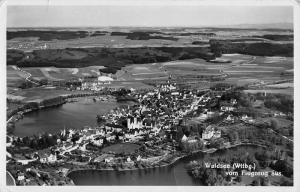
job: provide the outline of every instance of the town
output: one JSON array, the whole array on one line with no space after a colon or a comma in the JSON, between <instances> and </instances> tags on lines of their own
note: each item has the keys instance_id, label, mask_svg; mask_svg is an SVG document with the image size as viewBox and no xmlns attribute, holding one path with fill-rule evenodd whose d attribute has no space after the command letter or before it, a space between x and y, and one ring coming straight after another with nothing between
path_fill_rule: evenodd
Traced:
<instances>
[{"instance_id":1,"label":"town","mask_svg":"<svg viewBox=\"0 0 300 192\"><path fill-rule=\"evenodd\" d=\"M287 164L292 163L290 159L291 154L277 146L293 146L292 131L293 111L274 109L268 109L265 105L273 99L274 95L243 93L244 88L224 83L218 83L206 90L188 89L178 86L176 82L170 79L162 83L158 84L152 89L143 90L127 89L119 89L114 91L112 95L117 99L134 101L134 104L116 108L104 115L94 115L98 125L94 127L88 126L78 130L67 128L56 134L46 133L42 135L30 137L19 137L12 135L7 135L7 169L14 179L17 185L73 185L72 180L68 176L72 171L88 169L111 170L126 170L143 169L167 166L186 156L199 152L206 153L212 153L217 150L229 148L240 145L247 144L262 146L272 150L276 149L280 155L280 159L286 160ZM102 85L108 84L112 79L99 77L98 83L91 83L89 87L87 82L72 88L99 91ZM275 100L287 99L279 97ZM284 122L284 127L278 127Z\"/></svg>"}]
</instances>

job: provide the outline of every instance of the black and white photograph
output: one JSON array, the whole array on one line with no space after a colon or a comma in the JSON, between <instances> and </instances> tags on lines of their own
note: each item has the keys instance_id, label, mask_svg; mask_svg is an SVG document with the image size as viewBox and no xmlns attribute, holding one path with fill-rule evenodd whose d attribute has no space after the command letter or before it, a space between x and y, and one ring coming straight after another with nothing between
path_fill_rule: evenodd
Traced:
<instances>
[{"instance_id":1,"label":"black and white photograph","mask_svg":"<svg viewBox=\"0 0 300 192\"><path fill-rule=\"evenodd\" d=\"M209 4L189 5L167 4L141 5L123 4L73 5L69 3L64 5L46 4L8 5L6 23L6 61L3 65L6 71L6 95L2 95L6 108L5 151L6 167L6 186L52 186L223 186L246 186L250 188L262 186L294 187L294 96L294 4L271 5L243 5Z\"/></svg>"}]
</instances>

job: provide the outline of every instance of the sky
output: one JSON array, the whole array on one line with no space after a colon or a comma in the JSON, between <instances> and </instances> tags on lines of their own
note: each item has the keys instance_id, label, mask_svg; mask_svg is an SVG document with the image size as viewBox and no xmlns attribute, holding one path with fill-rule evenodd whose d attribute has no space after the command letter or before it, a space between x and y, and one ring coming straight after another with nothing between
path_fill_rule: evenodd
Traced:
<instances>
[{"instance_id":1,"label":"sky","mask_svg":"<svg viewBox=\"0 0 300 192\"><path fill-rule=\"evenodd\" d=\"M8 6L7 14L7 27L91 27L122 26L166 27L187 26L193 27L202 26L213 26L228 25L249 24L282 23L293 23L293 11L292 7L284 6L98 6L26 6Z\"/></svg>"}]
</instances>

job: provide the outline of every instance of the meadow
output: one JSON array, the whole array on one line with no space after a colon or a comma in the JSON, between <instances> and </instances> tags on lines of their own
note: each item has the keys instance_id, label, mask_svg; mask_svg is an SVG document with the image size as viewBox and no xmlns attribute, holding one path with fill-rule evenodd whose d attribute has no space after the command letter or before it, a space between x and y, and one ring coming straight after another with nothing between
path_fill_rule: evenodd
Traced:
<instances>
[{"instance_id":1,"label":"meadow","mask_svg":"<svg viewBox=\"0 0 300 192\"><path fill-rule=\"evenodd\" d=\"M140 148L140 146L135 144L129 143L119 143L121 144L116 144L108 146L109 147L104 147L102 150L102 152L107 152L105 153L111 152L119 154L121 153L128 154L133 153Z\"/></svg>"}]
</instances>

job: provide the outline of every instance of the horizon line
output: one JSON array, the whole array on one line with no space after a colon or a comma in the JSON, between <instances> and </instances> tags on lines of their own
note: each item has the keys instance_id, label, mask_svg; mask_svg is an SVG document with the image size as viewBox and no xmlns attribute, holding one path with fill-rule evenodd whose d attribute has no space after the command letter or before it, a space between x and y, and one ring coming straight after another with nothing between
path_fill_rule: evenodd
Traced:
<instances>
[{"instance_id":1,"label":"horizon line","mask_svg":"<svg viewBox=\"0 0 300 192\"><path fill-rule=\"evenodd\" d=\"M133 27L139 28L137 27L144 28L238 28L251 29L255 29L255 25L260 26L258 29L292 29L293 31L294 22L288 22L284 23L282 22L277 23L279 22L275 23L255 23L257 24L251 23L245 23L229 25L207 25L187 26L183 26L185 25L179 26L158 26L160 25L154 26L134 25L122 25L102 26L13 26L7 27L7 29L12 28L135 28ZM274 24L283 24L292 25L292 27L278 27L274 26L274 27L267 26L264 28L263 25L271 25ZM253 25L253 27L249 26L239 26L242 25Z\"/></svg>"}]
</instances>

